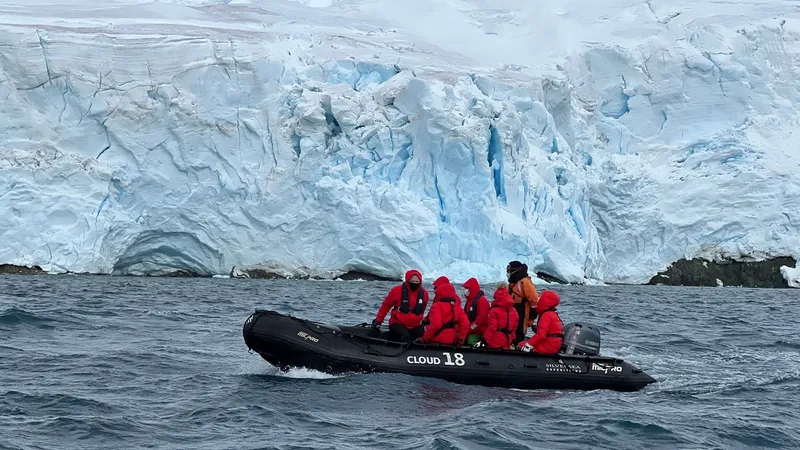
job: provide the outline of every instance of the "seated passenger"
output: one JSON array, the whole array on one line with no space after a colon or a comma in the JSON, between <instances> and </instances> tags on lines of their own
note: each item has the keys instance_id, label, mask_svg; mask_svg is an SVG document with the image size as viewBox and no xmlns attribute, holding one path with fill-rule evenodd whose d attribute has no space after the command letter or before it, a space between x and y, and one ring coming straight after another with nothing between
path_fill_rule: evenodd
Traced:
<instances>
[{"instance_id":1,"label":"seated passenger","mask_svg":"<svg viewBox=\"0 0 800 450\"><path fill-rule=\"evenodd\" d=\"M485 331L489 312L489 303L481 289L480 285L475 278L471 278L462 285L467 291L464 309L470 322L470 332L465 342L468 345L474 345L480 341Z\"/></svg>"},{"instance_id":2,"label":"seated passenger","mask_svg":"<svg viewBox=\"0 0 800 450\"><path fill-rule=\"evenodd\" d=\"M433 283L434 293L435 293L437 288L444 285L451 285L451 282L448 277L444 276L440 276L440 277L436 279ZM458 305L461 306L461 300L456 294L455 298L457 302Z\"/></svg>"},{"instance_id":3,"label":"seated passenger","mask_svg":"<svg viewBox=\"0 0 800 450\"><path fill-rule=\"evenodd\" d=\"M519 343L519 348L524 351L528 352L532 350L537 353L548 354L556 354L560 351L563 340L563 324L556 310L556 306L561 302L557 292L546 290L541 293L536 308L539 317L537 327L536 334L525 342Z\"/></svg>"},{"instance_id":4,"label":"seated passenger","mask_svg":"<svg viewBox=\"0 0 800 450\"><path fill-rule=\"evenodd\" d=\"M445 276L439 276L432 284L435 295L437 289L441 286L447 284L451 284L449 278ZM427 327L429 323L429 317L427 315L422 322L423 327ZM460 307L460 299L456 297L457 301Z\"/></svg>"},{"instance_id":5,"label":"seated passenger","mask_svg":"<svg viewBox=\"0 0 800 450\"><path fill-rule=\"evenodd\" d=\"M422 287L422 274L416 270L409 270L405 275L405 283L392 288L382 303L376 318L372 323L373 327L379 329L387 313L391 310L389 322L390 339L399 339L405 341L412 341L421 337L425 331L421 323L425 313L429 299L428 291Z\"/></svg>"},{"instance_id":6,"label":"seated passenger","mask_svg":"<svg viewBox=\"0 0 800 450\"><path fill-rule=\"evenodd\" d=\"M434 290L435 294L432 307L426 319L427 325L425 332L421 340L422 343L435 343L447 345L462 345L469 331L469 321L461 306L454 287L449 283L441 282Z\"/></svg>"},{"instance_id":7,"label":"seated passenger","mask_svg":"<svg viewBox=\"0 0 800 450\"><path fill-rule=\"evenodd\" d=\"M514 337L519 318L512 299L505 286L498 286L498 289L494 292L492 305L489 311L486 328L483 336L483 340L488 348L510 350L512 341Z\"/></svg>"}]
</instances>

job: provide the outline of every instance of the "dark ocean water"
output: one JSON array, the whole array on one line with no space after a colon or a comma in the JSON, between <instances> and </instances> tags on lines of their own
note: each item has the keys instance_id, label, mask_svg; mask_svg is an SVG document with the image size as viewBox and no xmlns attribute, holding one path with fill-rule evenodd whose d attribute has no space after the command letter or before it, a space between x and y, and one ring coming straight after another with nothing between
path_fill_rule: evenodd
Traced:
<instances>
[{"instance_id":1,"label":"dark ocean water","mask_svg":"<svg viewBox=\"0 0 800 450\"><path fill-rule=\"evenodd\" d=\"M439 380L396 375L353 375L333 378L317 372L295 369L284 375L245 349L240 326L255 307L269 308L316 320L354 324L370 321L390 283L88 277L74 276L0 276L0 449L84 449L137 448L180 449L423 448L438 449L597 448L620 449L663 448L800 448L800 291L723 288L627 287L554 287L562 296L561 314L565 321L588 320L603 326L603 353L631 360L661 382L636 393L545 391L527 391L457 385Z\"/></svg>"}]
</instances>

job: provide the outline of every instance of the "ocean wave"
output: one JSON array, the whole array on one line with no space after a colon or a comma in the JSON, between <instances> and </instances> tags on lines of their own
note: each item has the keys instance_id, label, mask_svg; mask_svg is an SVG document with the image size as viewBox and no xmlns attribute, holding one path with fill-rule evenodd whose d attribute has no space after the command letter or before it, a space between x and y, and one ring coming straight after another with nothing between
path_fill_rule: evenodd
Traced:
<instances>
[{"instance_id":1,"label":"ocean wave","mask_svg":"<svg viewBox=\"0 0 800 450\"><path fill-rule=\"evenodd\" d=\"M730 298L730 290L708 290L722 311L682 298L680 288L617 287L598 293L593 288L560 286L566 317L574 310L603 326L603 355L624 358L660 381L639 392L518 390L456 384L443 380L398 374L357 374L335 375L299 368L282 371L246 350L240 328L252 309L271 302L275 308L325 323L359 323L371 320L388 285L364 283L246 282L212 279L51 278L23 304L0 297L0 361L9 362L0 372L0 442L23 448L107 448L109 442L120 448L200 449L233 448L424 448L472 449L565 448L741 448L767 446L799 447L800 439L793 427L800 419L794 407L799 401L800 353L792 333L800 311L786 308L780 320L742 298ZM655 293L669 292L676 302L662 302ZM293 300L300 291L310 300L304 303ZM14 278L22 291L27 278Z\"/></svg>"},{"instance_id":2,"label":"ocean wave","mask_svg":"<svg viewBox=\"0 0 800 450\"><path fill-rule=\"evenodd\" d=\"M10 354L13 353L18 355L23 354L27 353L26 352L25 350L10 346L4 345L0 345L0 358L7 357L9 353Z\"/></svg>"},{"instance_id":3,"label":"ocean wave","mask_svg":"<svg viewBox=\"0 0 800 450\"><path fill-rule=\"evenodd\" d=\"M0 313L0 327L6 328L10 328L14 326L29 326L42 329L52 329L56 327L52 324L59 322L45 315L32 313L20 308L12 307L1 312Z\"/></svg>"},{"instance_id":4,"label":"ocean wave","mask_svg":"<svg viewBox=\"0 0 800 450\"><path fill-rule=\"evenodd\" d=\"M782 340L778 340L774 342L774 345L779 348L785 348L789 349L800 350L800 342L796 341L793 342L789 341Z\"/></svg>"},{"instance_id":5,"label":"ocean wave","mask_svg":"<svg viewBox=\"0 0 800 450\"><path fill-rule=\"evenodd\" d=\"M24 450L24 448L22 447L14 446L0 442L0 450Z\"/></svg>"},{"instance_id":6,"label":"ocean wave","mask_svg":"<svg viewBox=\"0 0 800 450\"><path fill-rule=\"evenodd\" d=\"M7 391L2 396L3 409L8 408L17 408L25 411L25 415L32 416L73 415L114 414L120 411L118 407L106 402L69 394L57 393L41 393L31 394L18 391Z\"/></svg>"},{"instance_id":7,"label":"ocean wave","mask_svg":"<svg viewBox=\"0 0 800 450\"><path fill-rule=\"evenodd\" d=\"M148 427L127 416L118 416L114 417L91 415L77 415L53 417L47 418L40 423L43 428L70 438L90 442L107 443L111 440L143 435L148 432Z\"/></svg>"},{"instance_id":8,"label":"ocean wave","mask_svg":"<svg viewBox=\"0 0 800 450\"><path fill-rule=\"evenodd\" d=\"M725 435L725 441L732 447L784 448L796 448L800 445L800 441L796 432L788 431L786 427L758 425L749 421L747 423L743 423L729 427L728 431Z\"/></svg>"}]
</instances>

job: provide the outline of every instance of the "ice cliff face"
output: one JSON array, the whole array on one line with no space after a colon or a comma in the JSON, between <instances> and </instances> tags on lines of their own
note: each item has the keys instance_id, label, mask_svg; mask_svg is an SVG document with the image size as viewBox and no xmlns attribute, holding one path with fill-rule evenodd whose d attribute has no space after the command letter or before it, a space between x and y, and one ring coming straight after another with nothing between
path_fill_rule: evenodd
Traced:
<instances>
[{"instance_id":1,"label":"ice cliff face","mask_svg":"<svg viewBox=\"0 0 800 450\"><path fill-rule=\"evenodd\" d=\"M800 267L792 268L783 265L780 269L782 274L790 287L796 288L800 288Z\"/></svg>"},{"instance_id":2,"label":"ice cliff face","mask_svg":"<svg viewBox=\"0 0 800 450\"><path fill-rule=\"evenodd\" d=\"M433 276L499 278L511 258L566 281L644 282L678 258L800 256L800 159L793 134L798 128L798 13L741 4L724 17L704 18L703 2L684 2L662 10L655 1L591 11L590 2L558 2L521 6L515 2L410 3L309 1L219 5L210 3L69 5L62 9L0 6L0 246L0 263L41 266L48 270L153 275L180 269L206 275L230 273L231 268L261 267L277 273L331 275L353 270L397 277L410 266ZM553 38L552 53L525 40ZM574 36L553 25L554 21L573 28Z\"/></svg>"}]
</instances>

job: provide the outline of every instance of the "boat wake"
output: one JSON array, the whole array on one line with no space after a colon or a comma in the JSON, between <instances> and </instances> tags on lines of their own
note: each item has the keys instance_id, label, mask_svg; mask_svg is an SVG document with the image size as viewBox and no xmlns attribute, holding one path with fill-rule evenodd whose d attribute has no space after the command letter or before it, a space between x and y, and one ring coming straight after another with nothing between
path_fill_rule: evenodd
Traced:
<instances>
[{"instance_id":1,"label":"boat wake","mask_svg":"<svg viewBox=\"0 0 800 450\"><path fill-rule=\"evenodd\" d=\"M286 371L282 371L277 367L259 358L258 359L252 358L247 362L242 364L242 375L260 375L273 376L298 379L330 379L341 378L347 375L337 375L327 374L316 370L304 368L291 368Z\"/></svg>"}]
</instances>

